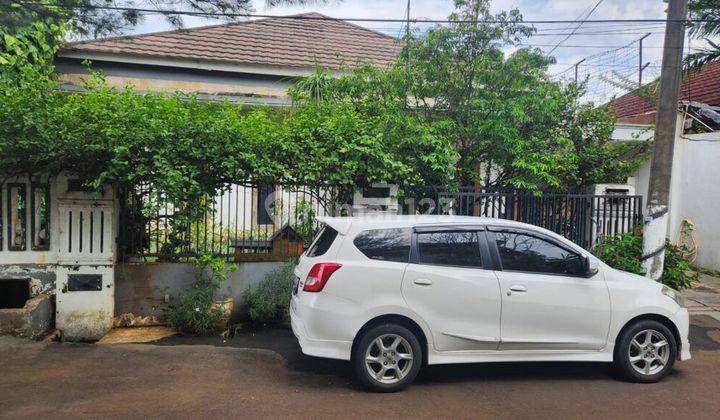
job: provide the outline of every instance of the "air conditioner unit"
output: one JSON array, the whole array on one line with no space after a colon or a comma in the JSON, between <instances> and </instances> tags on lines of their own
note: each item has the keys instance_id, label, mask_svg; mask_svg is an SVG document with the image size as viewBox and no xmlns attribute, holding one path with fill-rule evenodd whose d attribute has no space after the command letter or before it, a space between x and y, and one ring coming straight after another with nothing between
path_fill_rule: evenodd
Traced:
<instances>
[{"instance_id":1,"label":"air conditioner unit","mask_svg":"<svg viewBox=\"0 0 720 420\"><path fill-rule=\"evenodd\" d=\"M398 214L398 202L397 197L398 187L396 184L374 183L367 187L361 190L356 190L353 197L353 215L358 216L365 215Z\"/></svg>"},{"instance_id":2,"label":"air conditioner unit","mask_svg":"<svg viewBox=\"0 0 720 420\"><path fill-rule=\"evenodd\" d=\"M635 188L633 185L625 184L593 184L588 189L588 194L597 195L635 195Z\"/></svg>"}]
</instances>

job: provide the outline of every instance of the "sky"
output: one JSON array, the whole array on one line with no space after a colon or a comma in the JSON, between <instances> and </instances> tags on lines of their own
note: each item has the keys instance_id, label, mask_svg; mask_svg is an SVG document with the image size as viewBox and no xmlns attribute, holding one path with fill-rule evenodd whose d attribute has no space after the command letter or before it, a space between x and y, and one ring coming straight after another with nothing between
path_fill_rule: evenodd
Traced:
<instances>
[{"instance_id":1,"label":"sky","mask_svg":"<svg viewBox=\"0 0 720 420\"><path fill-rule=\"evenodd\" d=\"M574 77L573 64L583 59L588 59L579 68L579 77L589 76L602 86L596 87L598 96L607 95L608 86L602 80L615 77L613 71L637 80L638 51L637 42L630 47L614 51L615 47L628 45L646 33L652 34L643 41L643 62L650 62L650 66L644 71L643 79L649 81L658 76L662 48L664 27L663 23L602 24L584 23L569 39L563 40L578 24L537 24L538 34L524 41L548 52L557 44L561 43L552 54L558 63L550 68L550 75L565 71L561 76ZM407 0L330 0L325 4L314 4L299 6L266 7L265 0L254 0L255 13L277 15L286 15L313 11L337 18L378 18L405 19ZM577 20L595 6L598 0L495 0L491 4L493 13L518 7L525 20ZM666 4L661 0L603 0L589 19L664 19ZM454 8L454 0L410 0L410 18L445 19ZM131 33L144 33L172 29L161 16L154 15L146 17ZM403 27L401 23L374 22L356 22L359 24L396 37L402 33ZM185 27L191 27L218 23L218 21L194 17L185 17ZM697 41L689 47L700 46Z\"/></svg>"}]
</instances>

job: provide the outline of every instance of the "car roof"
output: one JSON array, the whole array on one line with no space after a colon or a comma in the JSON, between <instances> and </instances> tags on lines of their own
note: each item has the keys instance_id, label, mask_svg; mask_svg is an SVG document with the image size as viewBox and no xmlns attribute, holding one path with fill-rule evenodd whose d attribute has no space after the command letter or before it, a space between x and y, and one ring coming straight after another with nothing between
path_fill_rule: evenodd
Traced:
<instances>
[{"instance_id":1,"label":"car roof","mask_svg":"<svg viewBox=\"0 0 720 420\"><path fill-rule=\"evenodd\" d=\"M381 215L373 215L354 217L318 217L319 221L328 225L337 231L342 234L347 234L351 228L360 230L378 228L386 228L390 227L399 228L411 227L421 225L458 225L491 224L496 225L539 228L537 226L533 226L518 222L508 220L492 218L468 216L440 215Z\"/></svg>"},{"instance_id":2,"label":"car roof","mask_svg":"<svg viewBox=\"0 0 720 420\"><path fill-rule=\"evenodd\" d=\"M484 225L515 227L535 231L552 237L585 255L589 253L576 244L556 233L544 228L526 223L503 219L471 216L439 215L393 215L379 214L375 215L348 217L318 217L317 220L328 225L342 235L346 235L352 230L356 232L364 230L390 228L405 228L423 225Z\"/></svg>"}]
</instances>

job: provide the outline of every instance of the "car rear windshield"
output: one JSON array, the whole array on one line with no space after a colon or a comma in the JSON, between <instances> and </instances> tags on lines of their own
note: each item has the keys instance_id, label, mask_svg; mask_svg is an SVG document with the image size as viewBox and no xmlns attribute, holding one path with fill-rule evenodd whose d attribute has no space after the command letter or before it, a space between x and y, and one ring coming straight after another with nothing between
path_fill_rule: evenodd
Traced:
<instances>
[{"instance_id":1,"label":"car rear windshield","mask_svg":"<svg viewBox=\"0 0 720 420\"><path fill-rule=\"evenodd\" d=\"M412 231L411 229L403 229L396 228L392 229L382 229L365 231L359 234L354 240L354 245L365 255L371 259L387 261L408 263L409 259Z\"/></svg>"},{"instance_id":2,"label":"car rear windshield","mask_svg":"<svg viewBox=\"0 0 720 420\"><path fill-rule=\"evenodd\" d=\"M307 252L307 257L315 257L324 255L329 249L336 238L338 233L336 230L329 226L325 226L319 233L312 245Z\"/></svg>"}]
</instances>

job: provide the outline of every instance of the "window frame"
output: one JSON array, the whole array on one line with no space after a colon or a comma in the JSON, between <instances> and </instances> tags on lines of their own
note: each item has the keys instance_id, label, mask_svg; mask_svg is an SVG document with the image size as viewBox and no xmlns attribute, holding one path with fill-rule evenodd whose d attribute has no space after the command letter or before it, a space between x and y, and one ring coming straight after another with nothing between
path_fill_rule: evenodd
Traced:
<instances>
[{"instance_id":1,"label":"window frame","mask_svg":"<svg viewBox=\"0 0 720 420\"><path fill-rule=\"evenodd\" d=\"M50 250L52 209L51 204L51 192L50 185L45 183L32 183L30 187L30 204L29 208L30 214L30 246L33 251L45 251ZM46 222L47 240L45 245L37 245L35 242L35 238L36 234L35 229L36 219L38 216L35 211L36 201L36 191L41 191L45 195L47 218Z\"/></svg>"},{"instance_id":2,"label":"window frame","mask_svg":"<svg viewBox=\"0 0 720 420\"><path fill-rule=\"evenodd\" d=\"M411 238L410 259L410 263L413 264L437 267L447 267L478 270L494 270L494 262L487 244L486 231L486 226L482 225L441 225L439 226L417 226L413 227L413 233ZM420 257L418 239L418 234L431 233L452 233L450 232L463 233L472 232L477 240L480 253L481 266L473 266L446 264L426 263L420 262Z\"/></svg>"},{"instance_id":3,"label":"window frame","mask_svg":"<svg viewBox=\"0 0 720 420\"><path fill-rule=\"evenodd\" d=\"M6 183L6 192L7 196L6 205L6 214L7 250L15 252L20 251L26 251L28 248L28 219L29 208L28 185L24 182ZM12 245L13 230L12 223L12 200L13 202L12 191L13 188L22 188L24 201L23 232L23 246L16 246Z\"/></svg>"},{"instance_id":4,"label":"window frame","mask_svg":"<svg viewBox=\"0 0 720 420\"><path fill-rule=\"evenodd\" d=\"M503 269L502 262L497 244L496 232L512 233L525 235L548 242L566 251L579 256L582 263L589 258L585 254L562 243L548 235L542 233L527 229L511 227L497 226L489 226L488 229L487 243L495 259L496 267L496 271L504 271L518 273L523 273L537 275L559 276L564 277L585 278L592 277L587 274L572 274L532 271Z\"/></svg>"}]
</instances>

